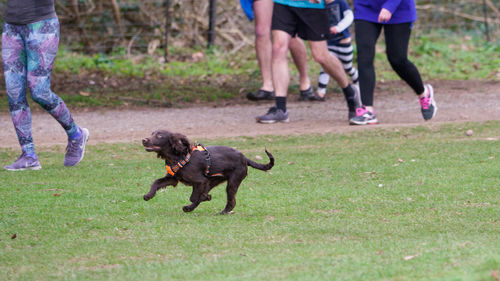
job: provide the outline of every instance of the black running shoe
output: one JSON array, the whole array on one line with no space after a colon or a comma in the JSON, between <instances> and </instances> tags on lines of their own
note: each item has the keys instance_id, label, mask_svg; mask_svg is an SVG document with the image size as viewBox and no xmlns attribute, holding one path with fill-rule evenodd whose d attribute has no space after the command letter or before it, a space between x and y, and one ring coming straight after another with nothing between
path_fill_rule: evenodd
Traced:
<instances>
[{"instance_id":1,"label":"black running shoe","mask_svg":"<svg viewBox=\"0 0 500 281\"><path fill-rule=\"evenodd\" d=\"M308 89L303 91L301 90L300 92L299 101L326 101L326 96L321 97L317 95L315 95L312 87L311 87Z\"/></svg>"},{"instance_id":2,"label":"black running shoe","mask_svg":"<svg viewBox=\"0 0 500 281\"><path fill-rule=\"evenodd\" d=\"M249 92L247 95L247 99L252 100L250 101L269 100L274 100L275 98L275 96L274 91L267 91L260 89L256 92L258 93Z\"/></svg>"},{"instance_id":3,"label":"black running shoe","mask_svg":"<svg viewBox=\"0 0 500 281\"><path fill-rule=\"evenodd\" d=\"M301 89L300 92L299 101L312 101L316 100L316 96L314 95L313 88L311 87L307 88L309 89L302 91Z\"/></svg>"}]
</instances>

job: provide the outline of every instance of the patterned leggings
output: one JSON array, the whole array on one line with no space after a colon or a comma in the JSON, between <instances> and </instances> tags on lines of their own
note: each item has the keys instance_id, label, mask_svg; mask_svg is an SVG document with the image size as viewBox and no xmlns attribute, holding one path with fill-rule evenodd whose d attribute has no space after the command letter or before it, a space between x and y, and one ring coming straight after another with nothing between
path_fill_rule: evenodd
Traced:
<instances>
[{"instance_id":1,"label":"patterned leggings","mask_svg":"<svg viewBox=\"0 0 500 281\"><path fill-rule=\"evenodd\" d=\"M59 43L59 20L54 18L25 25L12 25L5 22L2 35L2 57L10 114L23 152L29 154L35 153L31 129L31 112L26 96L26 86L28 86L33 100L39 104L57 120L65 130L69 137L76 133L78 129L68 109L62 99L50 90L50 78Z\"/></svg>"}]
</instances>

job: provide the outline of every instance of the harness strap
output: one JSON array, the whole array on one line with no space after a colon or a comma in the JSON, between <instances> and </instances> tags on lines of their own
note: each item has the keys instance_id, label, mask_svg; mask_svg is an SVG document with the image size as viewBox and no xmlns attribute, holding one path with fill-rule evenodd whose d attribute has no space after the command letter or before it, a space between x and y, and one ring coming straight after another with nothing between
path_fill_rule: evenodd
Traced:
<instances>
[{"instance_id":1,"label":"harness strap","mask_svg":"<svg viewBox=\"0 0 500 281\"><path fill-rule=\"evenodd\" d=\"M165 165L166 169L166 172L172 176L176 176L174 175L189 162L191 157L191 152L198 151L202 151L205 153L206 167L204 174L204 175L208 177L220 176L224 175L222 173L218 173L211 175L210 176L210 171L211 163L210 154L206 148L200 143L199 145L190 147L192 151L186 155L185 159L172 166L166 165L168 164Z\"/></svg>"},{"instance_id":2,"label":"harness strap","mask_svg":"<svg viewBox=\"0 0 500 281\"><path fill-rule=\"evenodd\" d=\"M202 151L205 153L206 167L204 175L208 177L223 176L223 174L222 173L210 174L211 163L211 159L209 151L201 144L201 143L197 146L200 147L204 150L199 150Z\"/></svg>"}]
</instances>

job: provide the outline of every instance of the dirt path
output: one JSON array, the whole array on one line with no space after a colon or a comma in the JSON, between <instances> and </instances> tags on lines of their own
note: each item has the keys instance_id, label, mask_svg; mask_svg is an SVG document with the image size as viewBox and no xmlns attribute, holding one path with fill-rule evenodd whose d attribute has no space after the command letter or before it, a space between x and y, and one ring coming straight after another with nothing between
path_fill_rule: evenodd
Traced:
<instances>
[{"instance_id":1,"label":"dirt path","mask_svg":"<svg viewBox=\"0 0 500 281\"><path fill-rule=\"evenodd\" d=\"M254 136L270 134L281 135L312 133L345 132L368 129L368 126L348 126L345 102L340 94L330 94L327 102L296 102L296 96L291 96L288 106L290 113L291 122L267 125L255 123L255 116L264 114L273 103L269 102L256 104L249 102L240 105L216 107L210 106L182 108L110 110L96 110L85 112L73 112L74 118L78 124L90 130L90 144L125 142L138 142L157 128L163 128L184 134L194 141L221 137ZM402 82L382 83L378 88L375 100L378 118L381 124L370 128L432 125L453 122L500 120L500 82L452 81L436 81L433 83L436 93L436 99L439 110L435 119L427 123L422 120L417 99ZM51 116L43 112L33 113L33 136L37 147L58 144L65 145L66 141L64 131ZM0 147L17 149L19 147L9 114L4 111L0 116Z\"/></svg>"}]
</instances>

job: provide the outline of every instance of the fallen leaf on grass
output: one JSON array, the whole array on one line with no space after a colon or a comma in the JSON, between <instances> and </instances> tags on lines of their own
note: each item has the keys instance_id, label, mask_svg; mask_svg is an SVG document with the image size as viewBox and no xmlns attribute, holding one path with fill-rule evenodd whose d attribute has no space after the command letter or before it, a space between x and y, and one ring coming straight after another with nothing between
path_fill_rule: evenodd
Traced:
<instances>
[{"instance_id":1,"label":"fallen leaf on grass","mask_svg":"<svg viewBox=\"0 0 500 281\"><path fill-rule=\"evenodd\" d=\"M82 96L83 96L87 97L90 96L90 93L82 91L81 91L78 93Z\"/></svg>"},{"instance_id":2,"label":"fallen leaf on grass","mask_svg":"<svg viewBox=\"0 0 500 281\"><path fill-rule=\"evenodd\" d=\"M396 163L392 166L396 166L394 167L399 166L399 164L404 162L404 160L400 158L397 159L397 163Z\"/></svg>"},{"instance_id":3,"label":"fallen leaf on grass","mask_svg":"<svg viewBox=\"0 0 500 281\"><path fill-rule=\"evenodd\" d=\"M410 256L405 256L404 259L405 261L410 260L418 256L419 255L408 255Z\"/></svg>"},{"instance_id":4,"label":"fallen leaf on grass","mask_svg":"<svg viewBox=\"0 0 500 281\"><path fill-rule=\"evenodd\" d=\"M16 239L17 235L18 234L12 234L11 237L11 239Z\"/></svg>"},{"instance_id":5,"label":"fallen leaf on grass","mask_svg":"<svg viewBox=\"0 0 500 281\"><path fill-rule=\"evenodd\" d=\"M61 196L61 194L59 193L54 193L53 196L56 197Z\"/></svg>"}]
</instances>

